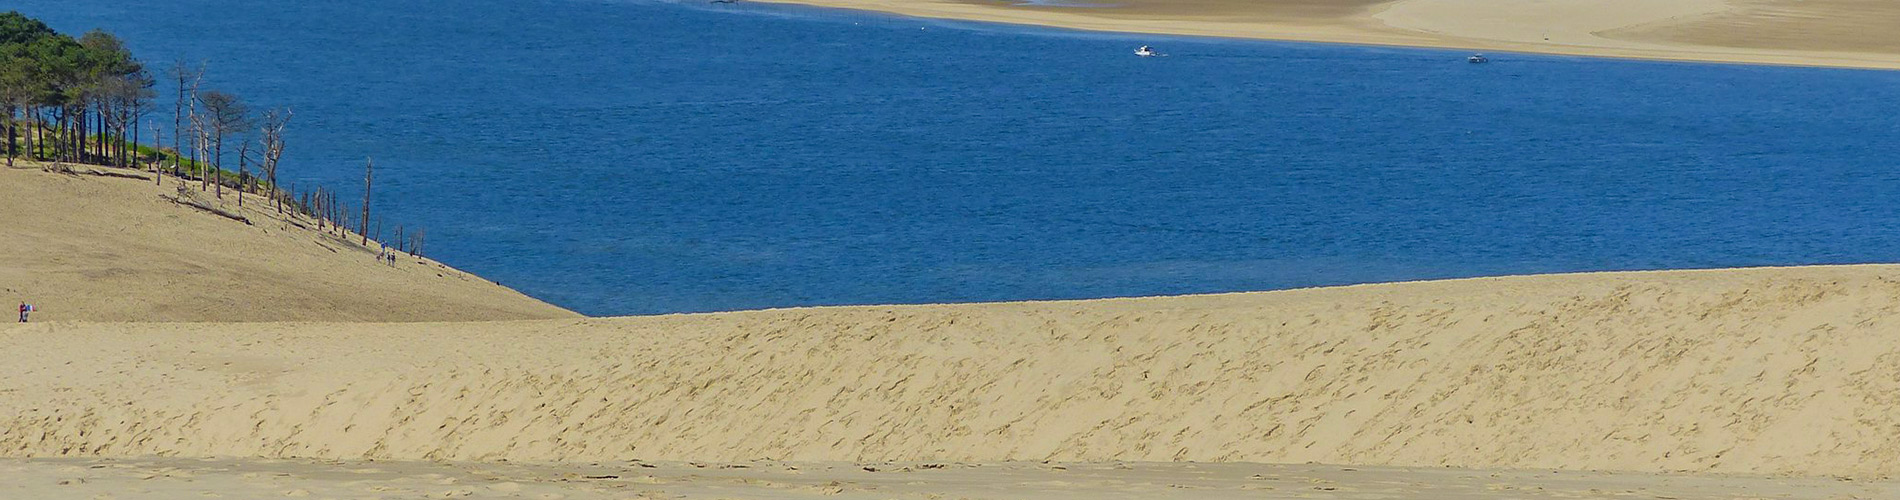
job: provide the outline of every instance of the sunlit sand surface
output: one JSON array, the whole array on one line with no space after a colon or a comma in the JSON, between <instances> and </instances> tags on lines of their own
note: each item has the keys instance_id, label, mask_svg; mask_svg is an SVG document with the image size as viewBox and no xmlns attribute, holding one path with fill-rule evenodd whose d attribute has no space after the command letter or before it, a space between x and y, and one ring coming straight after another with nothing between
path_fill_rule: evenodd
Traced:
<instances>
[{"instance_id":1,"label":"sunlit sand surface","mask_svg":"<svg viewBox=\"0 0 1900 500\"><path fill-rule=\"evenodd\" d=\"M178 500L212 498L320 498L345 499L455 498L592 499L1307 499L1503 500L1508 499L1670 499L1677 500L1890 498L1900 492L1900 483L1849 481L1828 478L1720 477L1562 471L1523 471L1300 465L1155 463L754 463L611 462L575 464L531 464L155 458L0 460L0 494L22 498L75 498Z\"/></svg>"}]
</instances>

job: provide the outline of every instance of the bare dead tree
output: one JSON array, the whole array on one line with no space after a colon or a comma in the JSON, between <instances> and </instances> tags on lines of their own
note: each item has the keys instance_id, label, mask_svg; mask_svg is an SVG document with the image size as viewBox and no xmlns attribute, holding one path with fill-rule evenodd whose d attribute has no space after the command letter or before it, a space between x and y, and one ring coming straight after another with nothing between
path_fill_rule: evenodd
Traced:
<instances>
[{"instance_id":1,"label":"bare dead tree","mask_svg":"<svg viewBox=\"0 0 1900 500\"><path fill-rule=\"evenodd\" d=\"M326 212L324 216L328 221L329 232L335 233L338 229L338 222L337 218L338 204L334 193L326 189L324 192L324 206Z\"/></svg>"},{"instance_id":2,"label":"bare dead tree","mask_svg":"<svg viewBox=\"0 0 1900 500\"><path fill-rule=\"evenodd\" d=\"M124 152L120 155L128 167L137 167L139 162L139 152L140 136L143 129L140 125L151 112L149 100L153 94L148 87L142 93L127 100L123 118L121 147ZM123 130L129 128L132 133L128 143L123 135ZM150 83L149 77L145 82Z\"/></svg>"},{"instance_id":3,"label":"bare dead tree","mask_svg":"<svg viewBox=\"0 0 1900 500\"><path fill-rule=\"evenodd\" d=\"M239 176L239 180L237 198L239 207L243 206L244 198L244 194L249 191L250 183L250 178L248 170L248 166L249 154L251 145L250 141L240 141L241 145L239 153L240 168L238 172Z\"/></svg>"},{"instance_id":4,"label":"bare dead tree","mask_svg":"<svg viewBox=\"0 0 1900 500\"><path fill-rule=\"evenodd\" d=\"M326 202L324 198L324 191L322 187L318 187L311 195L311 200L308 204L311 208L311 214L316 220L319 231L327 231L327 225Z\"/></svg>"},{"instance_id":5,"label":"bare dead tree","mask_svg":"<svg viewBox=\"0 0 1900 500\"><path fill-rule=\"evenodd\" d=\"M163 138L161 134L162 129L159 124L154 123L151 126L154 136L154 150L162 150ZM162 185L163 175L163 167L155 163L158 161L155 157L153 166L155 184Z\"/></svg>"},{"instance_id":6,"label":"bare dead tree","mask_svg":"<svg viewBox=\"0 0 1900 500\"><path fill-rule=\"evenodd\" d=\"M362 221L358 231L362 237L362 245L367 246L369 239L369 233L371 210L371 191L373 175L373 158L366 159L364 182L365 182L363 203L362 208Z\"/></svg>"},{"instance_id":7,"label":"bare dead tree","mask_svg":"<svg viewBox=\"0 0 1900 500\"><path fill-rule=\"evenodd\" d=\"M283 132L293 113L289 109L267 111L261 121L260 139L262 148L262 159L261 166L271 190L271 197L277 200L277 176L279 163L284 152L284 137ZM280 200L276 205L278 211L282 213L282 205Z\"/></svg>"},{"instance_id":8,"label":"bare dead tree","mask_svg":"<svg viewBox=\"0 0 1900 500\"><path fill-rule=\"evenodd\" d=\"M198 159L209 153L210 143L210 136L208 132L207 118L196 110L196 100L194 99L187 116L190 126L189 132L192 137L192 152L190 156L199 177L201 191L211 190L209 173L204 162Z\"/></svg>"},{"instance_id":9,"label":"bare dead tree","mask_svg":"<svg viewBox=\"0 0 1900 500\"><path fill-rule=\"evenodd\" d=\"M221 177L215 181L217 185L217 196L222 197L222 163L223 159L222 148L225 139L228 135L247 128L250 115L248 107L242 100L235 95L217 90L208 90L198 94L199 103L205 108L208 118L203 122L207 125L212 145L211 169Z\"/></svg>"},{"instance_id":10,"label":"bare dead tree","mask_svg":"<svg viewBox=\"0 0 1900 500\"><path fill-rule=\"evenodd\" d=\"M328 206L330 210L329 216L331 220L330 226L333 233L340 235L344 233L347 229L342 214L345 213L345 206L339 201L336 192L328 192Z\"/></svg>"},{"instance_id":11,"label":"bare dead tree","mask_svg":"<svg viewBox=\"0 0 1900 500\"><path fill-rule=\"evenodd\" d=\"M192 81L202 77L202 66L194 70L183 58L175 61L170 72L176 86L176 97L174 113L174 132L172 144L174 176L178 173L178 164L176 155L181 154L183 150L181 142L186 115L185 110L192 86Z\"/></svg>"},{"instance_id":12,"label":"bare dead tree","mask_svg":"<svg viewBox=\"0 0 1900 500\"><path fill-rule=\"evenodd\" d=\"M180 142L186 135L183 128L187 122L191 123L194 130L200 129L196 115L198 89L201 84L205 70L204 63L200 63L195 69L181 58L174 63L171 72L177 86L177 100L175 106L175 117L173 133L173 161L174 175L179 176L181 167L177 155L186 154ZM197 164L196 143L190 161Z\"/></svg>"}]
</instances>

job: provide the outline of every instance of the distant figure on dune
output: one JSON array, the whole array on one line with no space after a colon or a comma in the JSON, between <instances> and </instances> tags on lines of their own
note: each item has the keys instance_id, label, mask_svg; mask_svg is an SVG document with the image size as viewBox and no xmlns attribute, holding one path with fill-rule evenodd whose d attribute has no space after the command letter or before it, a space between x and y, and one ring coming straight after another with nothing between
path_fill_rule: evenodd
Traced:
<instances>
[{"instance_id":1,"label":"distant figure on dune","mask_svg":"<svg viewBox=\"0 0 1900 500\"><path fill-rule=\"evenodd\" d=\"M29 319L29 313L33 311L34 307L28 303L22 302L19 307L19 323L27 323Z\"/></svg>"}]
</instances>

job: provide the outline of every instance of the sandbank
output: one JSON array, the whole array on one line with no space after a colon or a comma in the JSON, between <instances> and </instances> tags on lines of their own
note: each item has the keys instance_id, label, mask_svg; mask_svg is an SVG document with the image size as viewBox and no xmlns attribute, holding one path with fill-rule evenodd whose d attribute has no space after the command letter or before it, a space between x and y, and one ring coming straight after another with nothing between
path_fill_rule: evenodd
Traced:
<instances>
[{"instance_id":1,"label":"sandbank","mask_svg":"<svg viewBox=\"0 0 1900 500\"><path fill-rule=\"evenodd\" d=\"M1900 4L1878 0L1339 0L1104 0L1092 7L1054 6L991 0L762 0L892 13L909 16L1048 26L1086 30L1438 48L1664 60L1885 69L1900 68L1900 32L1889 28L1900 25Z\"/></svg>"}]
</instances>

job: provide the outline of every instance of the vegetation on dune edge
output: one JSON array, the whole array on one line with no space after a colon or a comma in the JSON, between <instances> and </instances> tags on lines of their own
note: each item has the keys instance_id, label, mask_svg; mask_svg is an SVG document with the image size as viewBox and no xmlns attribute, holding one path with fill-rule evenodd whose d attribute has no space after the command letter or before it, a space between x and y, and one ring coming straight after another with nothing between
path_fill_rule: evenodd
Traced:
<instances>
[{"instance_id":1,"label":"vegetation on dune edge","mask_svg":"<svg viewBox=\"0 0 1900 500\"><path fill-rule=\"evenodd\" d=\"M179 182L181 193L192 184L221 203L228 188L241 208L246 193L265 197L278 212L293 211L316 218L321 229L358 233L364 246L372 243L419 256L424 231L396 225L394 241L383 239L382 223L371 212L371 164L365 163L364 199L359 207L342 202L334 191L318 186L304 192L280 187L278 176L285 149L285 130L293 114L289 109L271 109L258 112L236 94L206 87L204 65L178 60L165 73L175 90L168 146L162 123L148 123L154 114L157 79L117 36L100 30L89 31L75 39L17 11L0 13L0 120L0 142L9 168L19 159L140 169L155 173L154 182L162 184L167 173ZM234 154L237 167L233 171L226 162Z\"/></svg>"}]
</instances>

